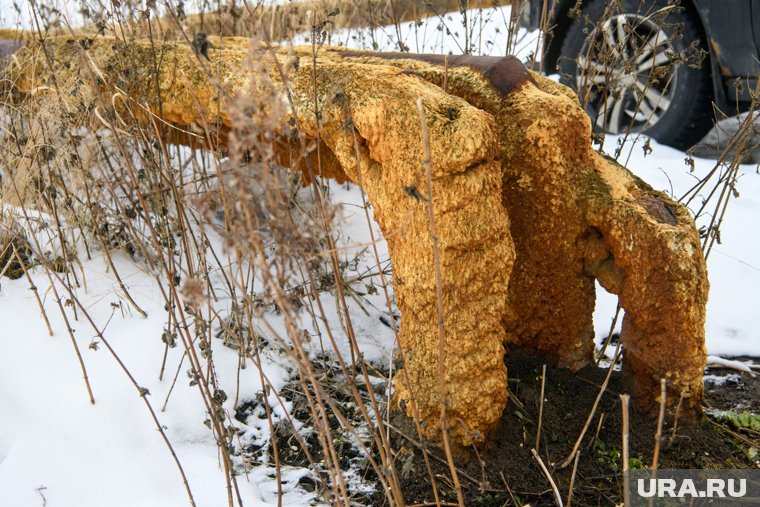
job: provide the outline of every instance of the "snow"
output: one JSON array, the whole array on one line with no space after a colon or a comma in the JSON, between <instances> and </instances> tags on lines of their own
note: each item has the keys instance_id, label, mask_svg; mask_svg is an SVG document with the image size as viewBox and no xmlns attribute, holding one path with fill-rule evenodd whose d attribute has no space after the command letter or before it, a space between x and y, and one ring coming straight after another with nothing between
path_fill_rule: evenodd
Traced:
<instances>
[{"instance_id":1,"label":"snow","mask_svg":"<svg viewBox=\"0 0 760 507\"><path fill-rule=\"evenodd\" d=\"M0 350L4 351L0 374L0 505L15 506L51 506L176 506L189 504L180 474L139 393L101 342L96 351L91 346L101 332L140 385L151 391L148 397L185 471L198 506L217 506L226 501L225 482L213 436L203 423L207 416L196 387L190 386L183 367L165 412L160 410L182 357L181 347L170 349L164 381L157 380L165 345L159 340L166 323L166 310L155 279L132 260L115 254L114 264L133 297L149 316L145 319L131 309L101 254L82 262L86 285L74 292L97 326L94 330L84 318L73 319L74 306L65 307L83 357L96 402L90 405L79 365L48 279L40 268L31 272L55 334L49 337L28 281L0 279ZM707 350L714 356L760 356L760 312L756 311L760 295L760 177L755 166L745 165L738 186L741 196L731 202L722 230L722 244L716 246L708 261L711 288L707 319ZM685 153L651 142L653 152L646 157L640 140L626 144L622 159L639 176L657 188L679 196L716 163L706 159L696 159L694 172L684 163ZM377 268L359 189L355 186L330 184L332 203L340 205L339 244L345 261L367 248L351 276ZM382 289L361 306L350 298L349 309L362 352L369 361L387 365L393 356L394 334L379 318L388 313ZM417 52L458 52L464 41L458 13L422 22L401 24L403 44ZM258 373L253 366L241 371L240 383L236 378L238 353L212 340L219 383L227 393L238 393L239 400L250 399L262 390ZM509 8L472 11L474 25L484 29L472 42L482 54L503 54ZM261 466L238 482L247 505L276 505L276 489L269 467ZM373 37L379 49L398 50L395 29L349 30L332 33L330 43L364 47ZM290 379L288 360L272 351L263 357L265 375L276 389ZM594 324L600 341L606 335L618 300L600 290ZM304 470L286 470L284 505L309 505L313 497L294 487ZM9 0L0 0L0 26L13 26L17 21ZM323 301L331 327L340 329L335 303L328 294ZM535 46L535 35L521 34L518 49L526 59ZM260 439L268 438L268 429L240 424L246 433ZM604 151L614 153L619 138L608 136ZM386 242L379 241L380 260L388 259ZM338 335L340 352L348 354L348 342ZM63 300L70 298L61 283L55 284ZM270 324L280 331L281 325L274 316ZM381 237L377 224L371 223L376 237ZM224 406L233 411L233 395ZM367 280L354 284L362 292ZM312 352L319 351L319 343L312 341ZM446 37L446 29L459 34Z\"/></svg>"},{"instance_id":2,"label":"snow","mask_svg":"<svg viewBox=\"0 0 760 507\"><path fill-rule=\"evenodd\" d=\"M523 60L530 60L537 51L539 40L536 32L530 32L521 28L515 38L515 47L511 53L507 51L510 13L510 7L475 9L468 11L468 30L464 27L461 14L457 12L434 16L417 21L412 21L384 27L370 28L356 28L337 30L328 34L325 44L388 51L399 51L403 49L416 53L453 54L462 54L468 41L473 54L492 56L503 56L510 53ZM294 44L310 44L309 34L303 34L293 40Z\"/></svg>"},{"instance_id":3,"label":"snow","mask_svg":"<svg viewBox=\"0 0 760 507\"><path fill-rule=\"evenodd\" d=\"M747 362L743 361L731 360L724 358L710 355L707 359L707 367L712 368L725 368L737 370L748 374L754 378L755 373L752 368L754 365L752 361Z\"/></svg>"},{"instance_id":4,"label":"snow","mask_svg":"<svg viewBox=\"0 0 760 507\"><path fill-rule=\"evenodd\" d=\"M164 347L161 337L166 324L166 310L156 281L142 266L121 255L114 253L114 264L129 292L149 317L144 318L131 308L103 257L96 253L91 260L83 260L83 287L73 291L81 305L78 321L73 318L73 306L65 306L97 402L91 406L73 347L44 271L40 267L30 271L55 334L49 336L28 281L0 279L0 343L8 363L0 372L0 505L38 505L43 494L50 505L105 506L162 506L187 505L188 500L176 466L138 392L100 341L101 332L141 387L148 388L151 403L185 471L197 506L214 506L227 496L213 436L205 425L206 411L196 387L188 385L185 362L164 413L160 411L182 358L181 346L170 350L163 382L158 379ZM337 244L346 263L363 251L362 261L347 269L349 280L377 267L367 251L371 239L358 187L330 183L330 194L335 203L341 203ZM392 357L394 332L379 321L387 313L384 293L365 296L362 308L351 298L347 302L360 349L369 363L388 366ZM238 353L211 339L219 386L230 395L224 407L234 413L233 393L242 401L254 399L262 388L257 369L250 365L237 380ZM242 495L249 505L277 505L273 468L262 465L239 479ZM288 355L275 349L262 352L265 376L276 391L290 379L292 369ZM284 505L312 505L313 497L295 488L305 469L292 469L283 471ZM238 425L242 439L270 440L266 419ZM341 329L333 295L329 291L321 299L332 329ZM33 232L42 245L53 247L40 224L50 218L35 213ZM349 343L343 335L335 334L341 356L350 357ZM282 408L274 395L268 397L276 420L284 420ZM285 336L283 323L275 314L267 322L281 336ZM56 280L55 287L63 300L71 299L63 285ZM354 286L361 291L366 283L379 283L376 277L364 279ZM378 247L381 260L389 258L384 240ZM319 354L323 347L313 338L310 353ZM81 315L84 308L95 323L95 329ZM382 237L375 221L371 221L375 237ZM97 351L89 347L92 342L98 343ZM301 324L308 327L305 312Z\"/></svg>"},{"instance_id":5,"label":"snow","mask_svg":"<svg viewBox=\"0 0 760 507\"><path fill-rule=\"evenodd\" d=\"M737 374L719 375L707 374L703 377L705 384L710 384L716 386L723 386L727 384L732 385L738 385L741 381L741 375Z\"/></svg>"},{"instance_id":6,"label":"snow","mask_svg":"<svg viewBox=\"0 0 760 507\"><path fill-rule=\"evenodd\" d=\"M34 270L34 283L38 286L55 334L49 337L27 281L2 279L0 313L3 325L1 339L6 364L0 369L0 497L2 505L24 506L40 504L39 486L45 486L44 494L50 505L113 506L186 505L187 499L177 469L138 393L102 344L97 351L87 348L92 340L98 340L95 332L81 319L73 325L96 401L95 406L89 403L79 366L63 322L41 270ZM205 410L195 388L190 388L183 372L165 412L159 412L182 354L174 348L164 382L157 381L163 350L160 338L166 315L151 280L131 260L116 258L116 266L132 293L149 315L147 319L130 312L102 258L86 261L87 289L76 294L139 384L150 389L150 398L187 474L198 505L217 505L226 485L217 465L217 451L210 432L204 425ZM220 376L235 376L238 354L220 346L214 350ZM251 397L260 389L259 376L253 367L242 371L240 398ZM241 487L257 505L266 503L255 482L240 481ZM284 382L282 369L270 366L265 373L277 388ZM221 383L234 393L235 378L222 378ZM65 298L65 290L58 286L59 293Z\"/></svg>"}]
</instances>

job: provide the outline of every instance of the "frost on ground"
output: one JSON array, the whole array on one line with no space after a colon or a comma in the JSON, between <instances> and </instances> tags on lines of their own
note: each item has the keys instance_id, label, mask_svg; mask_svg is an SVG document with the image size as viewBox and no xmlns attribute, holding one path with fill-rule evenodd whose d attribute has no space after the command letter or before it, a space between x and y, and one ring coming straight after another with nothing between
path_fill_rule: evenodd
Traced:
<instances>
[{"instance_id":1,"label":"frost on ground","mask_svg":"<svg viewBox=\"0 0 760 507\"><path fill-rule=\"evenodd\" d=\"M81 247L82 269L71 270L80 280L80 287L69 295L61 282L53 280L70 321L63 320L44 270L37 268L30 272L54 332L50 337L29 283L24 277L14 280L3 278L0 288L0 344L7 352L8 365L0 370L0 489L4 505L37 505L41 495L58 505L185 505L188 501L176 466L137 390L105 347L104 338L139 385L144 389L184 469L198 505L216 505L226 494L215 443L207 424L208 417L180 347L169 348L163 380L159 380L165 346L166 311L158 284L141 263L117 254L114 265L134 300L149 316L141 317L127 302L101 254L95 253L90 261ZM242 497L257 505L276 504L277 495L266 414L262 419L262 388L258 369L252 364L238 371L239 354L225 342L223 326L215 325L211 342L224 409L237 417L239 433L236 443ZM349 301L349 310L365 360L386 373L393 345L393 331L380 320L386 314L384 298L370 288L377 282L366 257L367 227L358 188L332 185L332 198L341 205L344 225L340 230L348 279L355 278L354 288L363 298ZM272 411L281 450L294 446L285 413L297 413L298 397L287 395L294 389L292 359L273 338L269 343L263 331L258 344L267 385L267 402ZM308 469L285 467L282 480L285 506L311 503L316 488L308 486ZM96 403L91 406L67 329L69 325L84 359ZM335 329L340 329L333 295L325 291L322 302ZM311 342L311 356L319 365L324 345L315 337ZM282 328L275 307L264 308L271 326ZM219 298L220 312L229 306L230 298ZM345 340L338 346L345 358L350 356ZM368 489L357 476L355 490ZM314 430L304 426L302 434L308 439ZM93 319L93 327L83 315L83 310ZM346 438L346 450L354 444Z\"/></svg>"},{"instance_id":2,"label":"frost on ground","mask_svg":"<svg viewBox=\"0 0 760 507\"><path fill-rule=\"evenodd\" d=\"M70 271L80 278L73 295L38 267L29 272L32 280L0 278L0 349L4 351L0 377L0 504L12 506L50 505L79 506L159 506L188 505L179 470L144 402L148 399L182 466L198 506L215 506L226 502L226 486L214 438L205 423L208 416L180 348L168 348L163 377L159 380L166 344L167 311L157 278L140 262L118 253L112 261L129 292L148 317L141 317L127 300L101 252L93 250L90 260L79 244L80 265ZM315 433L294 375L293 361L263 323L257 333L263 376L270 387L262 390L262 375L253 363L239 370L239 356L217 321L210 340L223 407L236 420L235 457L241 496L248 505L276 505L278 492L271 446L274 441L288 462L281 479L284 506L314 504L320 487L285 420L293 417L301 439L314 442ZM760 298L760 236L756 233L760 217L760 177L755 166L744 165L738 183L739 197L732 200L721 228L721 243L715 246L708 262L711 288L707 322L707 349L712 356L760 356L760 317L755 309ZM356 186L329 183L331 203L337 207L336 235L349 288L348 309L363 357L373 368L370 380L382 396L390 394L385 379L390 373L394 344L393 323L377 273L390 270L385 242L379 244L380 267L374 257L360 190ZM356 30L332 33L330 43L397 51L401 45L415 52L460 52L465 40L457 13L371 32ZM631 139L621 147L617 137L608 137L604 149L610 154L622 147L620 160L651 185L678 198L716 165L714 161L695 158L693 168L685 162L686 154L651 142L652 153L644 151L645 139ZM509 8L472 11L473 37L467 38L479 54L504 54ZM329 379L330 391L348 412L358 409L341 389L344 380L336 370L329 345L321 341L306 311L299 324L312 338L309 345L315 371ZM373 494L371 477L364 476L366 459L360 427L357 438L339 434L351 488L358 501ZM598 339L606 338L617 300L600 289L595 320ZM320 299L331 329L343 328L330 280L324 280ZM96 404L90 403L70 335L81 350ZM274 331L284 335L276 306L264 300L262 309ZM536 43L532 34L519 34L521 57L528 58ZM49 335L31 286L37 289L54 333ZM136 388L104 345L105 339L141 389ZM232 299L222 293L217 304L219 313L227 312ZM340 333L338 347L344 358L351 357L348 342ZM738 372L722 380L707 377L712 382L732 382ZM222 240L210 234L218 251L223 251ZM269 426L265 407L271 408L274 428ZM27 232L43 239L46 235L37 230ZM49 217L40 216L35 223L49 223ZM55 256L55 242L46 247ZM93 320L92 326L83 315L85 310ZM59 301L69 321L58 310ZM373 223L375 238L381 235Z\"/></svg>"}]
</instances>

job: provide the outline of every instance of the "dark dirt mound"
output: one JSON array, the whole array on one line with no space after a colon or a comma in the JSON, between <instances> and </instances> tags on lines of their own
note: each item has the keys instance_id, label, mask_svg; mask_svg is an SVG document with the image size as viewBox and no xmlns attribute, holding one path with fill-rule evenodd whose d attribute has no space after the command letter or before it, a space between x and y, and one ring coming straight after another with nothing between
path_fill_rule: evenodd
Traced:
<instances>
[{"instance_id":1,"label":"dark dirt mound","mask_svg":"<svg viewBox=\"0 0 760 507\"><path fill-rule=\"evenodd\" d=\"M466 506L555 505L553 493L546 478L530 451L535 445L538 420L543 360L513 350L508 355L510 398L499 428L480 449L455 449L455 460ZM737 468L760 467L760 458L748 448L760 448L760 432L741 426L737 413L760 413L760 378L728 369L710 369L705 377L706 411L710 416L696 423L666 420L659 462L660 468ZM301 423L299 433L311 457L304 452L289 423L277 415L274 422L274 438L269 440L265 409L260 398L239 404L236 417L241 424L241 445L235 452L243 462L252 466L270 462L275 441L281 464L311 470L299 482L299 488L323 497L317 490L327 492L322 450L301 386L295 379L279 392L281 397L292 404L290 416ZM591 366L575 374L547 365L539 454L556 482L564 502L567 498L573 465L559 469L559 464L569 455L587 419L608 370ZM621 374L615 371L580 447L580 458L573 491L572 505L611 505L622 502ZM391 418L395 464L407 505L435 505L431 476L435 478L440 503L456 506L456 495L444 454L433 443L420 444L413 422L397 412ZM382 487L362 450L333 414L328 413L329 425L343 472L361 479L350 484L351 505L386 506ZM348 395L346 380L335 363L316 361L312 365L319 373L323 388L357 429L366 426L352 397ZM631 407L630 468L641 468L651 466L657 422ZM386 373L378 372L375 395L384 402ZM367 398L366 384L357 380L357 387L363 398ZM429 453L430 470L426 465L421 449ZM363 444L376 453L370 438L366 438Z\"/></svg>"},{"instance_id":2,"label":"dark dirt mound","mask_svg":"<svg viewBox=\"0 0 760 507\"><path fill-rule=\"evenodd\" d=\"M455 456L467 506L514 505L556 505L548 482L531 453L536 437L543 361L512 351L507 362L511 395L499 428L482 449L458 449ZM567 497L573 466L559 469L558 465L568 456L584 425L607 371L592 366L574 374L547 365L546 384L539 454L551 472L564 501ZM573 491L573 505L609 505L622 502L621 413L620 395L622 387L620 374L615 371L580 448L580 458ZM746 447L706 417L696 424L679 421L673 429L673 420L666 421L659 462L660 468L744 468L756 466L746 453ZM405 417L397 415L394 422L399 431L395 443L405 499L408 504L424 504L434 502L431 473L435 478L441 502L456 502L456 496L443 452L431 446L425 446L431 456L431 471L427 469L412 423ZM722 410L734 409L740 401L747 405L747 396L751 397L750 407L741 410L758 410L760 382L744 374L734 384L708 385L706 406ZM630 468L640 468L651 465L657 422L631 408Z\"/></svg>"}]
</instances>

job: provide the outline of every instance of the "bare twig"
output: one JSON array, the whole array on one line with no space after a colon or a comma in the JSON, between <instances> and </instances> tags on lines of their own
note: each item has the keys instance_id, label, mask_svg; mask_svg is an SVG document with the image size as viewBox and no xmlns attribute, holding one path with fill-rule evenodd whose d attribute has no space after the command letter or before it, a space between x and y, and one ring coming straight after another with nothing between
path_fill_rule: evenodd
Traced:
<instances>
[{"instance_id":1,"label":"bare twig","mask_svg":"<svg viewBox=\"0 0 760 507\"><path fill-rule=\"evenodd\" d=\"M624 505L629 506L630 505L630 480L628 471L629 467L629 404L630 396L626 394L622 394L620 397L622 405L622 470L624 478Z\"/></svg>"},{"instance_id":2,"label":"bare twig","mask_svg":"<svg viewBox=\"0 0 760 507\"><path fill-rule=\"evenodd\" d=\"M438 374L440 413L440 422L444 449L460 506L464 507L464 500L452 454L449 440L446 407L445 364L446 346L445 320L443 304L443 287L440 254L433 207L433 196L430 145L426 121L421 97L417 97L417 106L420 122L424 157L423 162L425 168L427 199L429 230L433 248L435 271L438 332L439 337L438 350Z\"/></svg>"},{"instance_id":3,"label":"bare twig","mask_svg":"<svg viewBox=\"0 0 760 507\"><path fill-rule=\"evenodd\" d=\"M651 468L655 471L658 467L658 464L661 444L664 421L666 409L667 385L667 378L661 378L661 396L659 413L657 431L655 437L655 443Z\"/></svg>"},{"instance_id":4,"label":"bare twig","mask_svg":"<svg viewBox=\"0 0 760 507\"><path fill-rule=\"evenodd\" d=\"M618 344L612 361L604 381L601 387L581 432L571 452L568 456L557 468L563 468L567 467L580 447L583 438L591 422L609 382L616 363L622 349L621 350L622 339Z\"/></svg>"},{"instance_id":5,"label":"bare twig","mask_svg":"<svg viewBox=\"0 0 760 507\"><path fill-rule=\"evenodd\" d=\"M31 277L29 274L26 264L21 257L18 252L15 245L11 243L13 251L13 254L21 267L27 280L30 285L30 289L34 294L35 298L47 328L50 337L54 335L53 331L43 304L39 296L38 290Z\"/></svg>"},{"instance_id":6,"label":"bare twig","mask_svg":"<svg viewBox=\"0 0 760 507\"><path fill-rule=\"evenodd\" d=\"M538 450L540 447L540 437L541 433L542 421L544 398L545 388L546 368L546 364L544 364L542 370L541 392L540 397L540 401L539 414L537 428L535 444L534 448Z\"/></svg>"},{"instance_id":7,"label":"bare twig","mask_svg":"<svg viewBox=\"0 0 760 507\"><path fill-rule=\"evenodd\" d=\"M566 504L566 507L570 507L571 505L572 498L575 481L576 474L579 460L580 456L580 451L576 451L574 463L572 472L570 482Z\"/></svg>"},{"instance_id":8,"label":"bare twig","mask_svg":"<svg viewBox=\"0 0 760 507\"><path fill-rule=\"evenodd\" d=\"M538 463L541 469L549 482L555 497L555 502L558 507L563 507L563 503L558 489L555 482L552 477L549 471L545 465L543 461L535 449L531 449L531 453Z\"/></svg>"},{"instance_id":9,"label":"bare twig","mask_svg":"<svg viewBox=\"0 0 760 507\"><path fill-rule=\"evenodd\" d=\"M611 322L610 328L607 336L601 348L597 355L596 360L596 365L599 366L600 361L605 355L606 350L611 342L621 310L621 306L618 301L615 314Z\"/></svg>"}]
</instances>

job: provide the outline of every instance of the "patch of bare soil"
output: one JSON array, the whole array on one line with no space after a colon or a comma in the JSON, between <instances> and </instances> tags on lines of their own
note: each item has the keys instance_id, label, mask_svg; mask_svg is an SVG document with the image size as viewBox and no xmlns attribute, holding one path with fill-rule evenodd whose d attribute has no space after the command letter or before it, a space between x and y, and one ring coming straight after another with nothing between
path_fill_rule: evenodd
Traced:
<instances>
[{"instance_id":1,"label":"patch of bare soil","mask_svg":"<svg viewBox=\"0 0 760 507\"><path fill-rule=\"evenodd\" d=\"M556 505L549 482L530 452L536 441L543 361L512 351L507 360L511 395L499 428L481 449L457 449L455 458L466 506L534 505ZM546 381L539 454L551 472L563 499L567 499L574 464L559 469L559 464L570 454L588 416L607 371L592 366L574 374L547 365ZM622 387L620 374L615 371L582 443L572 500L573 505L610 505L622 502L622 421L620 395ZM746 468L759 466L747 442L728 432L710 418L694 423L666 421L659 461L660 468ZM398 430L395 441L403 490L407 504L436 504L430 477L434 477L441 502L456 502L456 495L444 455L438 448L424 446L430 457L431 467L427 468L412 424L405 416L397 415L394 424ZM747 375L728 372L730 379L706 384L706 406L713 409L757 412L760 407L760 381ZM631 408L630 467L635 468L648 467L652 461L657 422ZM760 435L744 434L749 441L758 443Z\"/></svg>"},{"instance_id":2,"label":"patch of bare soil","mask_svg":"<svg viewBox=\"0 0 760 507\"><path fill-rule=\"evenodd\" d=\"M510 398L499 428L480 449L456 449L454 456L466 506L556 505L549 483L530 451L535 445L538 422L543 360L514 351L508 354ZM696 423L666 420L659 461L660 468L739 468L760 467L760 431L743 425L739 414L752 414L751 423L760 411L760 378L736 370L710 369L705 376L705 405L708 416ZM295 379L280 392L281 397L292 404L290 416L301 423L299 433L311 456L306 456L289 423L275 416L273 440L268 437L266 414L261 398L245 401L237 407L236 417L241 424L240 445L235 451L244 468L270 462L275 442L281 462L285 466L309 468L312 473L302 476L297 487L305 492L328 492L321 445L301 386ZM608 370L591 366L575 374L547 365L539 454L556 482L563 501L567 500L574 463L562 469L559 465L570 454L590 412ZM615 372L583 439L573 491L573 506L620 504L622 500L621 373ZM435 505L432 476L442 505L456 505L456 493L443 452L431 443L420 444L412 421L398 413L392 414L392 443L407 505ZM331 432L343 472L358 479L349 484L351 505L386 506L382 487L362 450L333 414L327 414ZM312 362L324 389L361 434L367 436L365 424L349 391L346 379L330 360ZM651 466L657 422L631 408L630 468ZM385 371L372 378L378 400L385 400ZM367 386L359 380L356 385L363 398L367 399ZM365 445L376 453L370 438L363 438ZM422 449L429 455L430 469L426 466Z\"/></svg>"},{"instance_id":3,"label":"patch of bare soil","mask_svg":"<svg viewBox=\"0 0 760 507\"><path fill-rule=\"evenodd\" d=\"M757 374L753 377L746 373L726 368L711 368L706 372L705 383L705 405L708 410L727 411L760 413L760 375ZM744 361L753 358L745 357L738 357L737 360Z\"/></svg>"}]
</instances>

